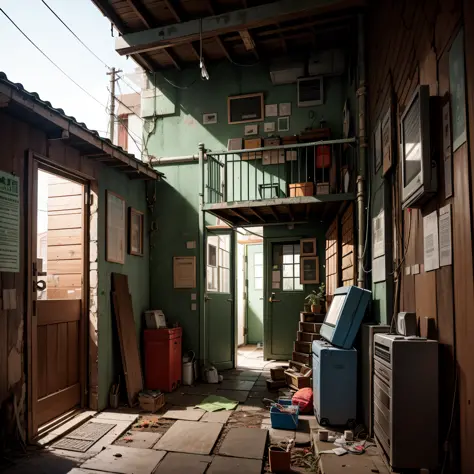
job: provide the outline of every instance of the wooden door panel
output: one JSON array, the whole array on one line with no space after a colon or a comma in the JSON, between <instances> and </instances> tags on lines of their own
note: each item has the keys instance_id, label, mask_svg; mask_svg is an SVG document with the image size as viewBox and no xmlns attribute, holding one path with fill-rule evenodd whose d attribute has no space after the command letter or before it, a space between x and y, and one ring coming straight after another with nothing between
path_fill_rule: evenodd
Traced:
<instances>
[{"instance_id":1,"label":"wooden door panel","mask_svg":"<svg viewBox=\"0 0 474 474\"><path fill-rule=\"evenodd\" d=\"M79 321L81 312L81 300L46 300L37 302L37 312L38 326L63 323L75 321Z\"/></svg>"},{"instance_id":2,"label":"wooden door panel","mask_svg":"<svg viewBox=\"0 0 474 474\"><path fill-rule=\"evenodd\" d=\"M68 323L59 323L58 326L58 337L57 341L58 349L57 356L58 356L56 368L57 368L59 383L59 391L68 387L68 355L67 334L67 327Z\"/></svg>"},{"instance_id":3,"label":"wooden door panel","mask_svg":"<svg viewBox=\"0 0 474 474\"><path fill-rule=\"evenodd\" d=\"M68 353L67 362L68 360L67 378L68 386L71 386L79 381L79 321L67 322L67 341Z\"/></svg>"},{"instance_id":4,"label":"wooden door panel","mask_svg":"<svg viewBox=\"0 0 474 474\"><path fill-rule=\"evenodd\" d=\"M37 360L38 368L38 397L42 398L47 395L48 392L47 383L47 327L46 326L42 326L37 328L37 342L38 356Z\"/></svg>"},{"instance_id":5,"label":"wooden door panel","mask_svg":"<svg viewBox=\"0 0 474 474\"><path fill-rule=\"evenodd\" d=\"M80 384L78 383L61 391L38 400L37 407L37 421L39 426L62 414L79 404L80 398Z\"/></svg>"}]
</instances>

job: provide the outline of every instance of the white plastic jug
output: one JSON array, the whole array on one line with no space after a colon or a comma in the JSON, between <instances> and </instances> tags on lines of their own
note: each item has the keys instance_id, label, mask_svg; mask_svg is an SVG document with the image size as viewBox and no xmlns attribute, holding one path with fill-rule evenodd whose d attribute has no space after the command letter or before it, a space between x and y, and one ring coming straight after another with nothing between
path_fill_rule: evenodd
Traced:
<instances>
[{"instance_id":1,"label":"white plastic jug","mask_svg":"<svg viewBox=\"0 0 474 474\"><path fill-rule=\"evenodd\" d=\"M184 362L183 364L182 377L183 385L192 385L194 382L194 362Z\"/></svg>"}]
</instances>

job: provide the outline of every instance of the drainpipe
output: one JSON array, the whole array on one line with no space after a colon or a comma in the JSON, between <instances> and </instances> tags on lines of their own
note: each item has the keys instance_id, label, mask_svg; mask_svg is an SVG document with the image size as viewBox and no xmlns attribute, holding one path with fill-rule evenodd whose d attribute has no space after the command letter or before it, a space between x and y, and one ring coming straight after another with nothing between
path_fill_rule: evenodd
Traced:
<instances>
[{"instance_id":1,"label":"drainpipe","mask_svg":"<svg viewBox=\"0 0 474 474\"><path fill-rule=\"evenodd\" d=\"M358 66L359 86L357 91L359 119L359 157L357 183L357 219L358 241L358 265L357 286L361 288L365 288L364 255L364 246L366 235L366 213L367 211L365 203L366 198L365 193L365 187L367 164L367 152L368 148L367 131L367 114L366 116L367 104L366 69L365 58L365 42L364 19L363 14L358 14Z\"/></svg>"},{"instance_id":2,"label":"drainpipe","mask_svg":"<svg viewBox=\"0 0 474 474\"><path fill-rule=\"evenodd\" d=\"M199 224L198 247L199 251L198 256L198 272L199 277L198 281L199 321L200 332L199 345L199 357L202 365L206 363L207 359L207 342L205 310L205 264L204 260L205 256L205 215L203 208L205 203L204 200L205 192L204 171L205 147L203 143L199 143L199 158Z\"/></svg>"},{"instance_id":3,"label":"drainpipe","mask_svg":"<svg viewBox=\"0 0 474 474\"><path fill-rule=\"evenodd\" d=\"M160 166L173 164L184 163L199 162L199 155L186 155L184 156L170 157L166 157L152 158L150 161L151 164L155 166Z\"/></svg>"}]
</instances>

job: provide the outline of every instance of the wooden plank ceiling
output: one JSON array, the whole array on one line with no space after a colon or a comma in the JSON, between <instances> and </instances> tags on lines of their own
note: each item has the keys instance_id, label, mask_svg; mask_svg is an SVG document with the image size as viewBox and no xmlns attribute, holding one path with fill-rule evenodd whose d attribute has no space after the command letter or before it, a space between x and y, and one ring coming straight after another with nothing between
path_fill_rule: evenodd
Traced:
<instances>
[{"instance_id":1,"label":"wooden plank ceiling","mask_svg":"<svg viewBox=\"0 0 474 474\"><path fill-rule=\"evenodd\" d=\"M203 40L202 49L203 57L207 63L226 59L232 62L245 65L254 64L261 60L284 56L298 56L311 50L343 47L347 47L351 32L352 19L351 15L357 8L364 4L364 0L348 0L341 3L341 9L333 9L317 16L306 16L280 22L277 17L274 24L217 35ZM192 20L219 15L274 2L276 0L92 0L122 35L170 25L174 25ZM198 40L131 55L143 69L151 71L173 68L180 70L199 61L201 46Z\"/></svg>"}]
</instances>

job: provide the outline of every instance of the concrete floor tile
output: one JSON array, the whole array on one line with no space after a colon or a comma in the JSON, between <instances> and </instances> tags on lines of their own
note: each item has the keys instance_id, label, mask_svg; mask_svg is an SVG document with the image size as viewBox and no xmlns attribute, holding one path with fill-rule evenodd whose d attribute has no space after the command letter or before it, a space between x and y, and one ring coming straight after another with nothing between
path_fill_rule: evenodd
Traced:
<instances>
[{"instance_id":1,"label":"concrete floor tile","mask_svg":"<svg viewBox=\"0 0 474 474\"><path fill-rule=\"evenodd\" d=\"M93 458L84 463L81 468L121 474L152 474L158 464L166 454L164 451L159 451L151 449L141 449L113 445L108 447Z\"/></svg>"},{"instance_id":2,"label":"concrete floor tile","mask_svg":"<svg viewBox=\"0 0 474 474\"><path fill-rule=\"evenodd\" d=\"M226 423L233 412L232 410L220 410L222 411L210 412L206 412L203 416L200 421L203 422L207 422L220 423L224 424Z\"/></svg>"},{"instance_id":3,"label":"concrete floor tile","mask_svg":"<svg viewBox=\"0 0 474 474\"><path fill-rule=\"evenodd\" d=\"M207 396L201 395L183 394L177 393L173 393L165 395L165 401L171 405L180 406L185 406L192 407L201 403Z\"/></svg>"},{"instance_id":4,"label":"concrete floor tile","mask_svg":"<svg viewBox=\"0 0 474 474\"><path fill-rule=\"evenodd\" d=\"M216 456L208 469L207 474L260 474L262 469L262 462L261 460Z\"/></svg>"},{"instance_id":5,"label":"concrete floor tile","mask_svg":"<svg viewBox=\"0 0 474 474\"><path fill-rule=\"evenodd\" d=\"M264 430L252 428L231 428L226 435L222 444L219 449L219 455L223 456L240 457L252 459L263 459L268 433Z\"/></svg>"},{"instance_id":6,"label":"concrete floor tile","mask_svg":"<svg viewBox=\"0 0 474 474\"><path fill-rule=\"evenodd\" d=\"M157 442L161 437L162 433L147 432L137 431L128 431L127 433L117 440L114 444L117 445L136 448L147 449L151 449Z\"/></svg>"},{"instance_id":7,"label":"concrete floor tile","mask_svg":"<svg viewBox=\"0 0 474 474\"><path fill-rule=\"evenodd\" d=\"M253 381L242 380L238 379L240 380L224 380L220 385L219 390L234 390L247 391L251 390L254 385Z\"/></svg>"},{"instance_id":8,"label":"concrete floor tile","mask_svg":"<svg viewBox=\"0 0 474 474\"><path fill-rule=\"evenodd\" d=\"M139 415L138 414L133 414L113 412L104 411L97 415L94 419L99 420L107 420L118 421L125 422L123 421L133 422L137 419Z\"/></svg>"},{"instance_id":9,"label":"concrete floor tile","mask_svg":"<svg viewBox=\"0 0 474 474\"><path fill-rule=\"evenodd\" d=\"M159 465L154 474L203 474L206 470L213 459L213 456L208 456L180 453L168 453Z\"/></svg>"},{"instance_id":10,"label":"concrete floor tile","mask_svg":"<svg viewBox=\"0 0 474 474\"><path fill-rule=\"evenodd\" d=\"M223 425L219 423L212 423L188 421L178 420L164 435L158 442L153 449L183 453L209 455L211 452L221 432Z\"/></svg>"},{"instance_id":11,"label":"concrete floor tile","mask_svg":"<svg viewBox=\"0 0 474 474\"><path fill-rule=\"evenodd\" d=\"M295 436L295 431L291 430L284 430L271 428L271 424L269 430L270 443L273 444L277 444L282 442L285 443L292 439L295 439L296 435Z\"/></svg>"},{"instance_id":12,"label":"concrete floor tile","mask_svg":"<svg viewBox=\"0 0 474 474\"><path fill-rule=\"evenodd\" d=\"M216 395L228 398L228 399L242 403L246 401L248 397L249 393L248 391L236 390L230 390L220 389L216 391Z\"/></svg>"},{"instance_id":13,"label":"concrete floor tile","mask_svg":"<svg viewBox=\"0 0 474 474\"><path fill-rule=\"evenodd\" d=\"M169 419L181 420L194 421L199 421L206 412L204 410L191 407L173 407L172 409L168 409L163 415L162 418Z\"/></svg>"}]
</instances>

